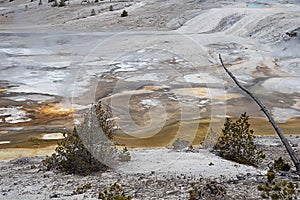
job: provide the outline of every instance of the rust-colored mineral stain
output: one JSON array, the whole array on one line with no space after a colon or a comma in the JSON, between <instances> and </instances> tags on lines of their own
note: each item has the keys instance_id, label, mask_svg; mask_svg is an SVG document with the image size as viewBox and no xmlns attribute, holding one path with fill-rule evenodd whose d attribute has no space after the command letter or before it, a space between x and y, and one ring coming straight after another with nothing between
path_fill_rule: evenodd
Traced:
<instances>
[{"instance_id":1,"label":"rust-colored mineral stain","mask_svg":"<svg viewBox=\"0 0 300 200\"><path fill-rule=\"evenodd\" d=\"M228 93L230 94L222 95L215 96L216 99L221 100L227 100L236 98L240 98L241 96L242 95L232 93Z\"/></svg>"},{"instance_id":2,"label":"rust-colored mineral stain","mask_svg":"<svg viewBox=\"0 0 300 200\"><path fill-rule=\"evenodd\" d=\"M64 108L61 106L53 105L49 105L51 106L44 106L37 109L40 111L41 111L41 113L48 115L55 115L59 116L61 115L68 116L72 116L73 112L73 109L71 108Z\"/></svg>"},{"instance_id":3,"label":"rust-colored mineral stain","mask_svg":"<svg viewBox=\"0 0 300 200\"><path fill-rule=\"evenodd\" d=\"M6 89L0 88L0 93L2 93L6 91Z\"/></svg>"},{"instance_id":4,"label":"rust-colored mineral stain","mask_svg":"<svg viewBox=\"0 0 300 200\"><path fill-rule=\"evenodd\" d=\"M48 106L43 106L37 107L39 106L24 108L19 108L22 110L26 112L26 116L32 119L31 121L18 123L13 124L5 122L0 125L1 126L8 127L33 126L46 124L50 121L57 120L70 120L73 116L73 109L69 108L66 109L60 106L54 105L46 105Z\"/></svg>"},{"instance_id":5,"label":"rust-colored mineral stain","mask_svg":"<svg viewBox=\"0 0 300 200\"><path fill-rule=\"evenodd\" d=\"M160 87L158 86L146 86L143 88L147 91L157 91L163 88Z\"/></svg>"},{"instance_id":6,"label":"rust-colored mineral stain","mask_svg":"<svg viewBox=\"0 0 300 200\"><path fill-rule=\"evenodd\" d=\"M220 100L227 100L235 98L239 98L241 97L239 94L229 93L222 92L222 90L218 91L214 91L219 95L212 95L215 93L210 90L210 89L204 87L201 87L197 88L182 88L173 90L176 94L193 96L201 98L212 98ZM217 93L218 92L220 93ZM222 94L223 93L225 94Z\"/></svg>"},{"instance_id":7,"label":"rust-colored mineral stain","mask_svg":"<svg viewBox=\"0 0 300 200\"><path fill-rule=\"evenodd\" d=\"M65 119L73 117L73 109L71 108L64 108L60 106L54 105L47 105L49 106L45 106L34 108L32 108L24 109L28 112L33 112L35 120L32 121L32 123L37 123L38 121L40 125L43 121L46 122L50 120ZM29 123L30 125L30 122Z\"/></svg>"},{"instance_id":8,"label":"rust-colored mineral stain","mask_svg":"<svg viewBox=\"0 0 300 200\"><path fill-rule=\"evenodd\" d=\"M208 92L207 88L181 88L179 89L175 89L174 92L182 95L188 95L198 97L207 97Z\"/></svg>"}]
</instances>

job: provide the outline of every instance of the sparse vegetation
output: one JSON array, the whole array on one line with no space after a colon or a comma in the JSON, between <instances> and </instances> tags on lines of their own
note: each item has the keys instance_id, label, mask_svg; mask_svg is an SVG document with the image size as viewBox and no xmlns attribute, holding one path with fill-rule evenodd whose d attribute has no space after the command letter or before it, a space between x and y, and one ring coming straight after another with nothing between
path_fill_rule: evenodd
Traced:
<instances>
[{"instance_id":1,"label":"sparse vegetation","mask_svg":"<svg viewBox=\"0 0 300 200\"><path fill-rule=\"evenodd\" d=\"M91 15L90 13L91 16L95 16L96 14L95 10L93 8L91 11Z\"/></svg>"},{"instance_id":2,"label":"sparse vegetation","mask_svg":"<svg viewBox=\"0 0 300 200\"><path fill-rule=\"evenodd\" d=\"M122 152L118 152L114 144L111 140L114 136L115 122L112 117L112 113L108 106L105 108L100 101L97 105L93 105L85 115L83 123L76 127L73 132L68 134L59 144L52 156L46 158L43 163L47 170L56 169L68 173L86 175L96 171L101 171L106 170L108 166L116 164L116 160L123 161L129 161L131 158L130 154L127 148L125 147Z\"/></svg>"},{"instance_id":3,"label":"sparse vegetation","mask_svg":"<svg viewBox=\"0 0 300 200\"><path fill-rule=\"evenodd\" d=\"M256 166L265 156L262 151L259 151L254 143L254 130L250 129L249 118L245 112L240 117L236 122L232 121L231 119L227 118L222 130L222 134L214 148L217 150L219 155L224 158L230 160L243 164L251 165Z\"/></svg>"},{"instance_id":4,"label":"sparse vegetation","mask_svg":"<svg viewBox=\"0 0 300 200\"><path fill-rule=\"evenodd\" d=\"M275 160L272 166L271 165L271 169L273 169L277 171L289 171L291 168L290 164L285 161L282 157L279 157L279 159Z\"/></svg>"},{"instance_id":5,"label":"sparse vegetation","mask_svg":"<svg viewBox=\"0 0 300 200\"><path fill-rule=\"evenodd\" d=\"M285 160L284 160L280 157L279 159L275 160L271 167L270 165L269 170L266 175L267 181L263 184L258 185L257 189L262 192L260 196L264 199L270 199L275 200L284 199L282 200L289 199L289 200L296 199L300 194L300 188L298 183L280 178L277 173L280 172L287 171L291 170L290 169L289 163L288 165Z\"/></svg>"},{"instance_id":6,"label":"sparse vegetation","mask_svg":"<svg viewBox=\"0 0 300 200\"><path fill-rule=\"evenodd\" d=\"M281 129L276 122L272 116L266 108L266 106L261 102L259 98L258 98L244 87L240 84L238 80L225 66L221 57L221 54L219 54L219 59L221 63L222 66L226 72L232 79L238 87L252 98L255 102L261 109L272 125L277 134L281 140L281 141L288 152L288 153L291 158L291 159L295 166L298 173L299 175L300 173L300 162L297 157L294 150L293 149L288 141L285 137Z\"/></svg>"},{"instance_id":7,"label":"sparse vegetation","mask_svg":"<svg viewBox=\"0 0 300 200\"><path fill-rule=\"evenodd\" d=\"M133 197L129 196L126 195L124 190L119 184L115 183L116 184L111 185L109 189L104 190L103 192L99 192L98 197L98 199L105 200L131 200L132 198Z\"/></svg>"},{"instance_id":8,"label":"sparse vegetation","mask_svg":"<svg viewBox=\"0 0 300 200\"><path fill-rule=\"evenodd\" d=\"M111 110L109 106L108 105L105 109L100 100L100 102L96 105L96 114L99 124L102 129L104 134L106 135L108 139L112 140L115 134L116 127L116 123L114 119L113 120L113 115Z\"/></svg>"},{"instance_id":9,"label":"sparse vegetation","mask_svg":"<svg viewBox=\"0 0 300 200\"><path fill-rule=\"evenodd\" d=\"M54 153L49 157L42 161L43 165L49 170L53 169L62 171L69 174L75 174L86 175L98 171L103 171L107 169L107 167L92 156L91 154L84 145L80 139L76 129L70 133L60 142L56 148Z\"/></svg>"},{"instance_id":10,"label":"sparse vegetation","mask_svg":"<svg viewBox=\"0 0 300 200\"><path fill-rule=\"evenodd\" d=\"M127 17L128 16L128 12L125 10L124 9L121 15L121 17Z\"/></svg>"},{"instance_id":11,"label":"sparse vegetation","mask_svg":"<svg viewBox=\"0 0 300 200\"><path fill-rule=\"evenodd\" d=\"M66 6L65 0L60 0L58 7L62 7Z\"/></svg>"},{"instance_id":12,"label":"sparse vegetation","mask_svg":"<svg viewBox=\"0 0 300 200\"><path fill-rule=\"evenodd\" d=\"M128 151L127 147L124 147L122 151L121 153L120 151L119 157L120 161L124 162L129 161L131 160L131 156L129 151Z\"/></svg>"}]
</instances>

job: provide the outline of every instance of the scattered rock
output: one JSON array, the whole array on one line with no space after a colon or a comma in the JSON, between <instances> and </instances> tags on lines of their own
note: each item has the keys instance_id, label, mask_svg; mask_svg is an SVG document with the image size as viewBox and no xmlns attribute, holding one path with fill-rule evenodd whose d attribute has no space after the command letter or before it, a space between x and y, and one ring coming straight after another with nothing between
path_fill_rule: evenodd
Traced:
<instances>
[{"instance_id":1,"label":"scattered rock","mask_svg":"<svg viewBox=\"0 0 300 200\"><path fill-rule=\"evenodd\" d=\"M50 194L49 197L52 198L58 198L59 197L58 194L54 193L55 194Z\"/></svg>"}]
</instances>

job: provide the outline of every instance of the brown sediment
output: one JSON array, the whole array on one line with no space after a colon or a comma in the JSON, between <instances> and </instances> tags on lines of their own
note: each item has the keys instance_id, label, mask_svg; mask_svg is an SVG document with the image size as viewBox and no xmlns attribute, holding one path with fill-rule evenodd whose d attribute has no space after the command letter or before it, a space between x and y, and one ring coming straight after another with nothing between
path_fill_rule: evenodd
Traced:
<instances>
[{"instance_id":1,"label":"brown sediment","mask_svg":"<svg viewBox=\"0 0 300 200\"><path fill-rule=\"evenodd\" d=\"M144 138L134 137L124 133L120 132L115 136L114 140L119 143L125 145L129 148L143 148L164 147L170 145L179 134L179 126L184 127L183 130L188 134L180 134L180 138L185 135L188 141L193 141L192 145L200 145L204 139L209 129L209 125L218 121L207 118L205 119L172 123L164 127L156 134L148 138ZM26 155L34 155L34 152L39 151L40 156L42 151L45 155L49 155L54 152L54 148L59 140L47 140L41 139L42 131L41 129L39 133L28 131L19 131L14 134L3 135L0 139L2 138L7 141L11 141L11 143L3 144L0 145L0 160L5 159L10 156L12 159L13 152L17 152L21 153L22 149L26 149ZM266 119L260 118L251 118L250 121L251 127L254 131L255 135L272 136L276 136L276 133L270 123ZM284 123L280 123L279 125L283 132L286 136L293 135L300 135L299 131L300 129L300 118L293 118ZM190 132L194 131L193 126L198 125L198 129L194 136ZM46 133L51 133L58 132L59 130L49 129ZM18 153L15 153L15 158L18 157ZM7 154L9 148L12 152ZM27 153L31 151L31 154Z\"/></svg>"},{"instance_id":2,"label":"brown sediment","mask_svg":"<svg viewBox=\"0 0 300 200\"><path fill-rule=\"evenodd\" d=\"M184 127L183 130L188 134L181 134L181 137L186 135L186 139L192 142L193 145L199 145L204 139L208 131L210 123L213 123L211 119L201 119L199 122L198 120L183 122L176 122L165 126L156 134L148 138L134 137L122 132L118 132L114 140L119 143L124 144L131 148L156 147L163 147L168 145L173 140L178 136L179 130L179 126ZM41 138L41 133L35 133L29 132L23 133L20 130L18 133L10 135L5 135L5 140L12 141L12 143L8 144L4 144L0 145L0 149L5 148L11 147L18 148L31 148L29 147L37 148L44 147L50 145L56 144L58 140L45 140ZM270 123L265 119L254 118L256 119L250 119L251 128L254 130L255 135L272 136L276 136L276 133ZM299 131L300 129L300 118L294 118L289 120L285 123L278 124L286 136L293 135L300 135ZM195 130L193 128L189 128L194 126L198 124L198 129L196 135L189 133ZM49 131L48 133L54 133Z\"/></svg>"},{"instance_id":3,"label":"brown sediment","mask_svg":"<svg viewBox=\"0 0 300 200\"><path fill-rule=\"evenodd\" d=\"M65 109L60 106L54 105L48 105L50 106L45 106L38 108L39 111L44 114L49 115L63 115L72 116L73 110L73 109L69 108L71 109Z\"/></svg>"},{"instance_id":4,"label":"brown sediment","mask_svg":"<svg viewBox=\"0 0 300 200\"><path fill-rule=\"evenodd\" d=\"M130 148L143 148L160 147L164 147L170 144L176 137L179 132L179 128L180 126L184 126L184 131L186 131L187 132L185 140L186 139L190 141L193 141L193 145L199 145L203 140L207 132L209 123L198 124L200 123L198 122L200 121L191 121L189 122L178 122L171 124L168 125L162 128L158 133L151 137L147 138L142 138L130 136L123 133L121 133L116 136L115 135L115 140L119 143L123 144ZM197 133L193 134L189 134L189 131L194 132L194 128L190 128L193 130L189 130L189 127L191 127L196 124L197 125L199 124Z\"/></svg>"},{"instance_id":5,"label":"brown sediment","mask_svg":"<svg viewBox=\"0 0 300 200\"><path fill-rule=\"evenodd\" d=\"M217 89L202 87L198 87L194 88L184 88L174 89L173 92L183 95L192 96L202 98L210 98L219 100L223 100L236 99L241 97L241 95L236 93L226 93L221 89ZM218 90L219 95L210 96L214 93L211 92L211 90L215 90L217 92Z\"/></svg>"},{"instance_id":6,"label":"brown sediment","mask_svg":"<svg viewBox=\"0 0 300 200\"><path fill-rule=\"evenodd\" d=\"M162 89L163 89L163 87L155 86L146 86L145 85L144 90L149 91L158 91Z\"/></svg>"},{"instance_id":7,"label":"brown sediment","mask_svg":"<svg viewBox=\"0 0 300 200\"><path fill-rule=\"evenodd\" d=\"M40 139L33 137L31 137L27 139L27 140L19 142L13 143L9 143L0 145L0 151L3 151L3 149L12 148L25 148L32 149L41 148L45 148L49 146L57 145L59 140L46 140Z\"/></svg>"},{"instance_id":8,"label":"brown sediment","mask_svg":"<svg viewBox=\"0 0 300 200\"><path fill-rule=\"evenodd\" d=\"M256 119L250 119L250 123L252 128L253 128L255 135L272 136L277 135L271 124L265 119L258 119L254 118ZM288 122L282 123L278 123L279 126L283 132L286 136L293 135L299 135L300 137L300 118L292 118L287 121Z\"/></svg>"},{"instance_id":9,"label":"brown sediment","mask_svg":"<svg viewBox=\"0 0 300 200\"><path fill-rule=\"evenodd\" d=\"M44 134L61 133L66 133L73 128L73 109L65 109L57 104L47 102L40 104L30 101L29 105L27 102L15 102L23 105L18 109L25 111L27 117L31 119L31 121L18 123L8 123L4 121L0 124L0 141L8 141L11 143L0 144L0 160L1 159L6 156L1 153L7 150L4 150L10 148L18 150L17 149L23 148L27 149L26 151L30 151L28 149L34 149L47 148L50 146L57 145L58 140L48 139L44 139L42 138ZM21 130L15 130L18 126Z\"/></svg>"},{"instance_id":10,"label":"brown sediment","mask_svg":"<svg viewBox=\"0 0 300 200\"><path fill-rule=\"evenodd\" d=\"M203 87L204 88L185 88L175 89L173 90L174 92L182 95L186 95L198 97L207 97L208 95L208 89Z\"/></svg>"},{"instance_id":11,"label":"brown sediment","mask_svg":"<svg viewBox=\"0 0 300 200\"><path fill-rule=\"evenodd\" d=\"M64 119L64 120L69 119L73 117L73 110L71 109L64 109L60 106L54 105L45 105L47 106L43 106L34 108L25 108L24 110L29 113L33 113L34 117L34 120L31 121L26 124L23 125L28 126L36 124L44 124L53 120Z\"/></svg>"},{"instance_id":12,"label":"brown sediment","mask_svg":"<svg viewBox=\"0 0 300 200\"><path fill-rule=\"evenodd\" d=\"M50 145L49 143L49 145L36 148L25 148L27 147L20 148L16 148L12 147L0 150L0 160L8 160L16 158L25 157L41 156L50 155L53 153L57 145Z\"/></svg>"},{"instance_id":13,"label":"brown sediment","mask_svg":"<svg viewBox=\"0 0 300 200\"><path fill-rule=\"evenodd\" d=\"M134 137L127 135L123 134L115 137L115 140L120 143L124 144L130 148L157 147L164 147L168 145L176 136L178 134L179 126L183 126L182 122L177 122L166 126L157 134L152 137L148 138L142 138ZM255 135L272 136L276 136L276 133L271 125L268 121L269 120L256 118L254 119L250 119L251 128L254 130ZM195 145L200 145L204 139L208 131L211 119L207 119L205 123L205 120L186 122L184 130L188 133L189 129L188 124L199 124L198 130L194 137L192 144ZM300 135L300 120L299 118L289 119L286 123L281 123L279 125L286 136L293 135Z\"/></svg>"}]
</instances>

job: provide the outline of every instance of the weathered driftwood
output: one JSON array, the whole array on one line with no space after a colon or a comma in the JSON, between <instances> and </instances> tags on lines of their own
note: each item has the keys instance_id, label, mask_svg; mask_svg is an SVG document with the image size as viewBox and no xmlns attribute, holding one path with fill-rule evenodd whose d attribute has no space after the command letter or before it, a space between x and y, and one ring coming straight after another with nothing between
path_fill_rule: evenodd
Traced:
<instances>
[{"instance_id":1,"label":"weathered driftwood","mask_svg":"<svg viewBox=\"0 0 300 200\"><path fill-rule=\"evenodd\" d=\"M285 137L279 126L277 124L267 109L261 101L255 96L240 84L233 74L226 68L224 64L220 54L219 55L219 59L222 65L226 72L232 79L238 87L246 93L254 100L264 113L273 127L277 133L291 158L291 159L295 166L298 174L300 174L300 165L299 160L298 160L294 151L288 141Z\"/></svg>"}]
</instances>

